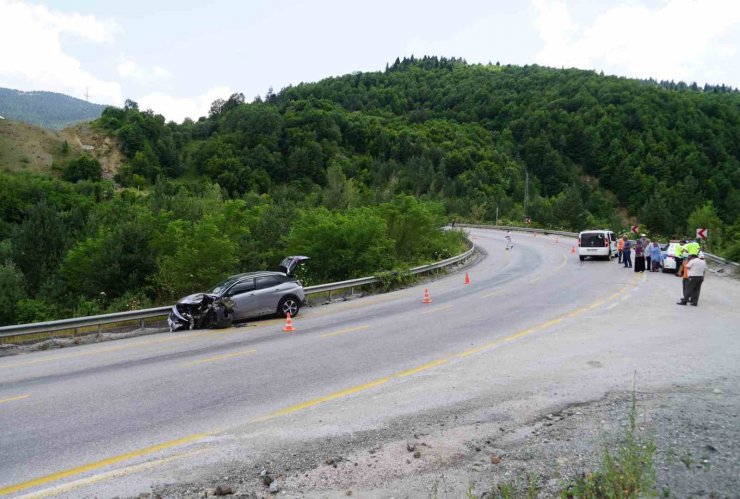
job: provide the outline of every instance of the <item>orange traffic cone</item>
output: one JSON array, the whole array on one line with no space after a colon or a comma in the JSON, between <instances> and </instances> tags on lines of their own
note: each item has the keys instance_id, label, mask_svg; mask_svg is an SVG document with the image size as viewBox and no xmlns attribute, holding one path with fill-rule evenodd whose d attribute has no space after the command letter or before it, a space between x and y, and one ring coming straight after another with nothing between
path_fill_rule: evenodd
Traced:
<instances>
[{"instance_id":1,"label":"orange traffic cone","mask_svg":"<svg viewBox=\"0 0 740 499\"><path fill-rule=\"evenodd\" d=\"M573 246L572 247L571 253L574 254L576 253L576 248L577 247Z\"/></svg>"},{"instance_id":2,"label":"orange traffic cone","mask_svg":"<svg viewBox=\"0 0 740 499\"><path fill-rule=\"evenodd\" d=\"M296 330L293 326L291 317L290 313L287 313L285 326L283 327L283 331L286 332L292 332Z\"/></svg>"},{"instance_id":3,"label":"orange traffic cone","mask_svg":"<svg viewBox=\"0 0 740 499\"><path fill-rule=\"evenodd\" d=\"M468 272L466 272L465 277L464 284L468 285L469 283L470 285L470 278Z\"/></svg>"},{"instance_id":4,"label":"orange traffic cone","mask_svg":"<svg viewBox=\"0 0 740 499\"><path fill-rule=\"evenodd\" d=\"M425 288L424 292L424 296L422 302L423 303L432 303L432 301L429 294L428 289Z\"/></svg>"}]
</instances>

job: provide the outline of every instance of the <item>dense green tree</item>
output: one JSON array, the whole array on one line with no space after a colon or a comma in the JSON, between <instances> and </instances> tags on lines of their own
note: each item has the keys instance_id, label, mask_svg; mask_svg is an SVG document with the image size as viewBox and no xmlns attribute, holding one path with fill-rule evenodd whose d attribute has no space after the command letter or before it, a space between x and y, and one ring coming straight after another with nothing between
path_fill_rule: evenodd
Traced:
<instances>
[{"instance_id":1,"label":"dense green tree","mask_svg":"<svg viewBox=\"0 0 740 499\"><path fill-rule=\"evenodd\" d=\"M67 234L61 216L54 206L42 202L30 209L26 220L16 226L11 235L11 242L14 262L23 274L29 294L35 293L43 282L50 278L57 269L67 245Z\"/></svg>"},{"instance_id":2,"label":"dense green tree","mask_svg":"<svg viewBox=\"0 0 740 499\"><path fill-rule=\"evenodd\" d=\"M193 225L178 221L173 221L164 232L164 239L171 244L172 251L161 256L157 261L158 270L152 279L161 297L171 300L196 291L203 291L210 288L219 280L234 272L237 260L237 244L229 239L218 227L223 222L217 217L207 216Z\"/></svg>"},{"instance_id":3,"label":"dense green tree","mask_svg":"<svg viewBox=\"0 0 740 499\"><path fill-rule=\"evenodd\" d=\"M23 281L23 276L11 261L7 263L0 263L0 325L5 324L14 324L18 315L17 306L18 302L26 297Z\"/></svg>"},{"instance_id":4,"label":"dense green tree","mask_svg":"<svg viewBox=\"0 0 740 499\"><path fill-rule=\"evenodd\" d=\"M712 202L705 203L705 205L698 207L692 211L688 218L686 231L689 237L693 239L696 235L697 228L706 228L709 232L707 243L709 249L719 248L723 243L722 239L723 225L721 220L717 214Z\"/></svg>"},{"instance_id":5,"label":"dense green tree","mask_svg":"<svg viewBox=\"0 0 740 499\"><path fill-rule=\"evenodd\" d=\"M62 176L63 179L69 182L76 182L82 180L87 180L96 181L101 179L102 169L100 164L96 159L86 155L79 156L81 157L70 160L63 169Z\"/></svg>"},{"instance_id":6,"label":"dense green tree","mask_svg":"<svg viewBox=\"0 0 740 499\"><path fill-rule=\"evenodd\" d=\"M393 240L386 235L386 221L368 208L359 208L350 210L344 213L333 213L323 208L301 211L295 221L285 243L290 254L301 254L310 256L312 260L308 273L315 282L323 282L332 278L341 280L370 275L378 271L393 268Z\"/></svg>"}]
</instances>

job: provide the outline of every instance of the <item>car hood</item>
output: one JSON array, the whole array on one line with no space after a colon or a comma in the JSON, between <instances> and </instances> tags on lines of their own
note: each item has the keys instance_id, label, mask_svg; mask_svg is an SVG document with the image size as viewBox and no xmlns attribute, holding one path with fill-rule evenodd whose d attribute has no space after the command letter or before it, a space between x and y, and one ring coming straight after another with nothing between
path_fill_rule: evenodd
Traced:
<instances>
[{"instance_id":1,"label":"car hood","mask_svg":"<svg viewBox=\"0 0 740 499\"><path fill-rule=\"evenodd\" d=\"M179 300L177 304L187 305L191 305L200 304L203 300L207 293L196 293L187 296ZM215 296L214 294L209 296Z\"/></svg>"}]
</instances>

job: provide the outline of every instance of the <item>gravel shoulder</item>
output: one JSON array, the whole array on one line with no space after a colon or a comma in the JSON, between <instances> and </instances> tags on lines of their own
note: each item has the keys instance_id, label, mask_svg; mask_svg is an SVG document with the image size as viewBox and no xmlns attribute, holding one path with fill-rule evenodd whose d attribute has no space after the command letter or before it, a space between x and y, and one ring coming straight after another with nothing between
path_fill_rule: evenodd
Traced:
<instances>
[{"instance_id":1,"label":"gravel shoulder","mask_svg":"<svg viewBox=\"0 0 740 499\"><path fill-rule=\"evenodd\" d=\"M273 481L280 497L335 498L351 496L373 498L462 497L469 492L485 498L495 485L506 483L525 488L535 484L539 497L557 497L564 484L581 474L594 471L599 467L605 448L615 450L626 432L632 392L617 392L595 401L563 407L528 421L514 421L501 414L491 413L474 401L463 407L449 408L394 420L380 429L308 440L278 442L270 451L206 474L203 480L155 487L150 496L173 497L205 497L213 495L217 486L233 489L236 497L265 497L270 495L268 484ZM659 391L635 391L638 432L644 438L652 438L656 445L655 462L657 489L663 497L738 497L740 450L740 379L724 377L711 382L688 386L673 386Z\"/></svg>"}]
</instances>

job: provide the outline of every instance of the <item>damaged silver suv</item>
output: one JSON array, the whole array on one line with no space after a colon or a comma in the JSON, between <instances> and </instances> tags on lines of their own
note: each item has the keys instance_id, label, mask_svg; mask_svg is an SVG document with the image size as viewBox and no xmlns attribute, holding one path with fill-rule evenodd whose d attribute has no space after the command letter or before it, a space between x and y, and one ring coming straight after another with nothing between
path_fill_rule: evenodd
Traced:
<instances>
[{"instance_id":1,"label":"damaged silver suv","mask_svg":"<svg viewBox=\"0 0 740 499\"><path fill-rule=\"evenodd\" d=\"M297 266L310 258L303 256L289 256L282 261L277 271L250 272L231 276L204 293L192 294L180 300L173 306L168 319L169 330L193 329L229 327L233 322L261 316L277 314L284 317L289 313L293 318L298 314L301 306L306 304L306 299L301 282L292 275Z\"/></svg>"}]
</instances>

